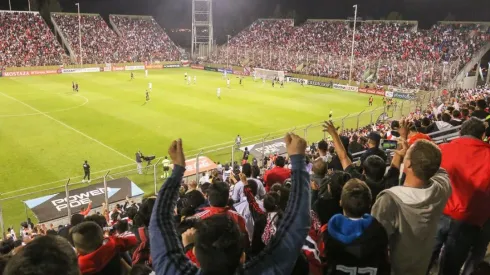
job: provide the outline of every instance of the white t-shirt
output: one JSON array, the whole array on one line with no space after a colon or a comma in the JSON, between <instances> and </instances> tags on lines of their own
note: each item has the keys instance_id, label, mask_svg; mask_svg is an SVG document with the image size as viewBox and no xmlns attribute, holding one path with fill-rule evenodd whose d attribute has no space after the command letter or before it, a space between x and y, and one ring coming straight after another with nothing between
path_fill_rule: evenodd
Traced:
<instances>
[{"instance_id":1,"label":"white t-shirt","mask_svg":"<svg viewBox=\"0 0 490 275\"><path fill-rule=\"evenodd\" d=\"M152 83L150 83L148 85L150 90L151 88L152 90Z\"/></svg>"},{"instance_id":2,"label":"white t-shirt","mask_svg":"<svg viewBox=\"0 0 490 275\"><path fill-rule=\"evenodd\" d=\"M227 83L228 86L230 84L230 80L228 78Z\"/></svg>"}]
</instances>

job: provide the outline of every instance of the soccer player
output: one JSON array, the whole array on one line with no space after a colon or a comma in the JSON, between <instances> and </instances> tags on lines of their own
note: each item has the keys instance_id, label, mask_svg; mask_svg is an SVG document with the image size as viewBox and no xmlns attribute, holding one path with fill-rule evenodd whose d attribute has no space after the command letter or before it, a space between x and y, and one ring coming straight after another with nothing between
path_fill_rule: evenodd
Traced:
<instances>
[{"instance_id":1,"label":"soccer player","mask_svg":"<svg viewBox=\"0 0 490 275\"><path fill-rule=\"evenodd\" d=\"M227 82L227 88L230 88L230 80L228 77Z\"/></svg>"},{"instance_id":2,"label":"soccer player","mask_svg":"<svg viewBox=\"0 0 490 275\"><path fill-rule=\"evenodd\" d=\"M87 160L85 160L84 164L83 162L84 177L82 181L82 183L88 182L89 183L91 182L90 177L90 165L89 165Z\"/></svg>"},{"instance_id":3,"label":"soccer player","mask_svg":"<svg viewBox=\"0 0 490 275\"><path fill-rule=\"evenodd\" d=\"M282 81L284 80L280 81L280 87L283 88L284 88L284 81Z\"/></svg>"},{"instance_id":4,"label":"soccer player","mask_svg":"<svg viewBox=\"0 0 490 275\"><path fill-rule=\"evenodd\" d=\"M185 74L185 80L187 80L188 75L186 71Z\"/></svg>"},{"instance_id":5,"label":"soccer player","mask_svg":"<svg viewBox=\"0 0 490 275\"><path fill-rule=\"evenodd\" d=\"M241 139L240 135L237 135L236 139L235 140L235 144L236 148L239 148L241 144L242 138Z\"/></svg>"},{"instance_id":6,"label":"soccer player","mask_svg":"<svg viewBox=\"0 0 490 275\"><path fill-rule=\"evenodd\" d=\"M369 106L372 106L373 102L373 96L370 96L369 101Z\"/></svg>"},{"instance_id":7,"label":"soccer player","mask_svg":"<svg viewBox=\"0 0 490 275\"><path fill-rule=\"evenodd\" d=\"M75 91L75 84L72 80L72 91Z\"/></svg>"},{"instance_id":8,"label":"soccer player","mask_svg":"<svg viewBox=\"0 0 490 275\"><path fill-rule=\"evenodd\" d=\"M153 83L149 82L148 86L150 93L152 90L152 84Z\"/></svg>"},{"instance_id":9,"label":"soccer player","mask_svg":"<svg viewBox=\"0 0 490 275\"><path fill-rule=\"evenodd\" d=\"M244 78L240 77L239 80L239 84L242 85L242 79Z\"/></svg>"},{"instance_id":10,"label":"soccer player","mask_svg":"<svg viewBox=\"0 0 490 275\"><path fill-rule=\"evenodd\" d=\"M330 109L329 118L330 119L331 119L333 115L333 111L331 110Z\"/></svg>"},{"instance_id":11,"label":"soccer player","mask_svg":"<svg viewBox=\"0 0 490 275\"><path fill-rule=\"evenodd\" d=\"M146 102L150 101L149 91L147 89L146 92Z\"/></svg>"},{"instance_id":12,"label":"soccer player","mask_svg":"<svg viewBox=\"0 0 490 275\"><path fill-rule=\"evenodd\" d=\"M217 88L217 98L220 99L222 98L220 96L221 90L220 88Z\"/></svg>"},{"instance_id":13,"label":"soccer player","mask_svg":"<svg viewBox=\"0 0 490 275\"><path fill-rule=\"evenodd\" d=\"M227 73L226 68L223 73L224 80L225 79L227 79Z\"/></svg>"},{"instance_id":14,"label":"soccer player","mask_svg":"<svg viewBox=\"0 0 490 275\"><path fill-rule=\"evenodd\" d=\"M134 78L134 73L132 71L130 75L131 77L130 81L131 80L135 79Z\"/></svg>"},{"instance_id":15,"label":"soccer player","mask_svg":"<svg viewBox=\"0 0 490 275\"><path fill-rule=\"evenodd\" d=\"M188 76L187 80L187 84L190 85L191 83L191 76Z\"/></svg>"},{"instance_id":16,"label":"soccer player","mask_svg":"<svg viewBox=\"0 0 490 275\"><path fill-rule=\"evenodd\" d=\"M263 79L263 83L264 85L266 81L264 76L263 78L262 81Z\"/></svg>"},{"instance_id":17,"label":"soccer player","mask_svg":"<svg viewBox=\"0 0 490 275\"><path fill-rule=\"evenodd\" d=\"M145 72L145 76L147 79L148 75L148 70L146 68Z\"/></svg>"},{"instance_id":18,"label":"soccer player","mask_svg":"<svg viewBox=\"0 0 490 275\"><path fill-rule=\"evenodd\" d=\"M273 79L272 82L272 86L274 89L275 83L275 79Z\"/></svg>"},{"instance_id":19,"label":"soccer player","mask_svg":"<svg viewBox=\"0 0 490 275\"><path fill-rule=\"evenodd\" d=\"M197 84L197 76L194 76L194 84Z\"/></svg>"},{"instance_id":20,"label":"soccer player","mask_svg":"<svg viewBox=\"0 0 490 275\"><path fill-rule=\"evenodd\" d=\"M78 92L79 92L79 88L78 83L75 83L75 91Z\"/></svg>"}]
</instances>

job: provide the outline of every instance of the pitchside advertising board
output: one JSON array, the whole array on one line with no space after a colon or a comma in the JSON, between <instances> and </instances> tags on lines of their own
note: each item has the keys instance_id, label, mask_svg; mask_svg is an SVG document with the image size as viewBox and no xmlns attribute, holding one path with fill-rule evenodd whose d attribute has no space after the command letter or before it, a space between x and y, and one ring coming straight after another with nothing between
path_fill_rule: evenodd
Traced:
<instances>
[{"instance_id":1,"label":"pitchside advertising board","mask_svg":"<svg viewBox=\"0 0 490 275\"><path fill-rule=\"evenodd\" d=\"M279 138L277 139L272 140L262 143L264 144L260 143L244 146L240 148L243 152L244 151L246 146L250 152L254 157L258 159L262 158L262 154L263 155L267 156L271 154L276 154L276 153L280 155L286 154L287 150L286 149L286 145L284 141L284 138Z\"/></svg>"},{"instance_id":2,"label":"pitchside advertising board","mask_svg":"<svg viewBox=\"0 0 490 275\"><path fill-rule=\"evenodd\" d=\"M164 63L163 68L179 68L183 66L180 64L165 64Z\"/></svg>"},{"instance_id":3,"label":"pitchside advertising board","mask_svg":"<svg viewBox=\"0 0 490 275\"><path fill-rule=\"evenodd\" d=\"M100 67L95 67L93 68L80 68L66 69L62 69L61 72L63 74L68 74L85 73L100 72L102 71Z\"/></svg>"},{"instance_id":4,"label":"pitchside advertising board","mask_svg":"<svg viewBox=\"0 0 490 275\"><path fill-rule=\"evenodd\" d=\"M408 100L415 100L416 98L415 94L409 93L397 92L393 92L393 98Z\"/></svg>"},{"instance_id":5,"label":"pitchside advertising board","mask_svg":"<svg viewBox=\"0 0 490 275\"><path fill-rule=\"evenodd\" d=\"M61 73L61 69L57 69L59 70L43 70L23 71L15 71L11 72L7 71L3 71L2 74L3 77L12 77L27 76L46 75L53 74L57 74Z\"/></svg>"},{"instance_id":6,"label":"pitchside advertising board","mask_svg":"<svg viewBox=\"0 0 490 275\"><path fill-rule=\"evenodd\" d=\"M360 93L372 94L373 95L385 96L385 91L381 89L364 88L359 88L358 91Z\"/></svg>"},{"instance_id":7,"label":"pitchside advertising board","mask_svg":"<svg viewBox=\"0 0 490 275\"><path fill-rule=\"evenodd\" d=\"M358 92L358 88L359 89L357 86L353 86L338 84L333 84L333 88L336 89L345 91Z\"/></svg>"},{"instance_id":8,"label":"pitchside advertising board","mask_svg":"<svg viewBox=\"0 0 490 275\"><path fill-rule=\"evenodd\" d=\"M92 208L100 207L105 200L105 193L104 184L100 183L73 190L70 190L68 201L67 201L65 192L50 195L30 200L24 202L32 211L41 223L66 217L68 204L70 205L72 213L78 213L82 207L86 208L90 201L92 201ZM133 182L127 178L122 178L113 180L107 182L108 198L109 204L124 201L127 196L132 198L140 196L144 194L143 190L140 188Z\"/></svg>"}]
</instances>

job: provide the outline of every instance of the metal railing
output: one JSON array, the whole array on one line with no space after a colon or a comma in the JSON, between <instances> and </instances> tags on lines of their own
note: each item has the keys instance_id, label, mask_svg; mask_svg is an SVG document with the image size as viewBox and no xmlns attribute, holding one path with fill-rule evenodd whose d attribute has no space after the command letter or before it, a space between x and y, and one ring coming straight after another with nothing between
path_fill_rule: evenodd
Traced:
<instances>
[{"instance_id":1,"label":"metal railing","mask_svg":"<svg viewBox=\"0 0 490 275\"><path fill-rule=\"evenodd\" d=\"M26 217L33 216L23 202L32 199L48 195L68 191L88 185L81 182L84 176L80 175L69 178L10 191L0 194L0 224L5 220L11 225L13 221L19 222ZM144 168L143 175L138 174L135 163L98 171L92 172L92 184L102 183L112 179L127 177L134 182L148 194L157 192L162 180L163 168L160 162L164 157L160 157ZM363 127L374 124L382 114L387 114L387 117L397 119L412 112L422 103L414 101L400 101L397 107L389 109L382 107L371 109L366 109L359 112L332 119L342 130ZM284 137L285 132L293 132L303 137L309 142L316 142L327 137L322 128L323 120L311 123L247 137L242 139L242 147L258 144L263 144L268 141ZM216 162L226 163L240 160L242 155L237 153L239 149L235 147L235 142L229 141L185 152L188 159L204 156L208 157ZM199 180L200 172L196 166L196 174L185 180ZM424 100L429 100L428 94Z\"/></svg>"}]
</instances>

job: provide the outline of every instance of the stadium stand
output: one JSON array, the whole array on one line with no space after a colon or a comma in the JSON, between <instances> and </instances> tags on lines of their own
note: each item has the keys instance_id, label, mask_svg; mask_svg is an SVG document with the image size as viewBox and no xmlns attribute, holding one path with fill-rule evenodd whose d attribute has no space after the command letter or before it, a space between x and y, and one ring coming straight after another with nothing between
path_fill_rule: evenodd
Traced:
<instances>
[{"instance_id":1,"label":"stadium stand","mask_svg":"<svg viewBox=\"0 0 490 275\"><path fill-rule=\"evenodd\" d=\"M463 274L487 274L483 260L490 238L490 216L486 210L490 199L490 113L490 88L481 87L469 90L452 90L435 97L399 121L380 122L360 129L346 129L340 132L332 122L325 122L324 129L330 137L308 148L305 140L294 134L285 134L286 156L272 155L262 161L251 159L244 152L242 165L229 163L210 172L203 182L182 182L186 164L181 140L173 141L168 151L173 164L172 174L163 183L158 194L137 203L128 198L124 204L110 209L104 205L100 212L89 209L71 216L69 224L56 228L52 225L35 224L29 219L21 224L19 233L10 226L1 242L0 275L39 274L158 274L336 274L340 271L350 274L374 271L378 274L425 274L440 257L440 274L458 274L463 267ZM275 68L296 68L299 61L315 72L344 79L346 72L344 57L350 26L342 21L310 21L296 29L289 20L260 20L231 40L229 46L218 50L231 52L232 64L251 65ZM488 38L488 31L476 25L437 25L428 31L416 31L413 23L375 23L361 24L358 40L367 39L356 55L365 57L368 64L376 64L376 56L389 55L390 62L383 77L399 84L412 85L426 69L423 61L451 62L459 69ZM152 19L114 16L110 17L123 37L118 37L98 15L83 15L84 62L113 62L136 59L175 58L175 46ZM19 44L0 40L1 49L7 48L5 66L51 63L32 55L52 50L42 48L57 44L36 13L1 13L1 35L6 38L18 35L26 40ZM77 52L77 16L54 13L53 19ZM157 45L150 43L131 57L118 47L127 42L152 37L160 39ZM317 60L311 65L309 52L318 50L337 67L331 68ZM386 156L382 140L396 141L396 149ZM362 77L370 65L356 71L356 79ZM32 35L49 38L46 45ZM148 28L148 33L136 34L135 29ZM252 51L252 55L241 50L244 44ZM268 54L253 55L268 48Z\"/></svg>"},{"instance_id":2,"label":"stadium stand","mask_svg":"<svg viewBox=\"0 0 490 275\"><path fill-rule=\"evenodd\" d=\"M433 89L453 78L480 48L490 41L489 26L473 23L437 24L428 30L418 30L416 22L366 21L360 23L356 30L355 58L353 80L360 82L376 82L383 85L390 85L413 88ZM291 20L260 19L234 37L225 45L219 48L210 59L216 63L276 69L346 80L349 76L352 29L351 22L339 20L309 20L295 28Z\"/></svg>"},{"instance_id":3,"label":"stadium stand","mask_svg":"<svg viewBox=\"0 0 490 275\"><path fill-rule=\"evenodd\" d=\"M38 12L20 12L0 11L0 68L7 67L39 66L44 65L59 65L68 60L66 54L44 21Z\"/></svg>"},{"instance_id":4,"label":"stadium stand","mask_svg":"<svg viewBox=\"0 0 490 275\"><path fill-rule=\"evenodd\" d=\"M180 60L180 54L178 49L174 43L165 32L152 17L131 16L117 15L110 15L110 20L111 22L121 34L123 39L125 40L124 49L131 56L132 60L141 61L173 61Z\"/></svg>"},{"instance_id":5,"label":"stadium stand","mask_svg":"<svg viewBox=\"0 0 490 275\"><path fill-rule=\"evenodd\" d=\"M130 57L117 50L121 45L122 41L107 25L100 15L90 14L81 14L82 52L83 62L87 64L98 64L118 62L131 61ZM61 33L67 40L78 62L80 62L79 55L80 57L79 28L78 14L53 13L52 16L53 23L60 27Z\"/></svg>"}]
</instances>

